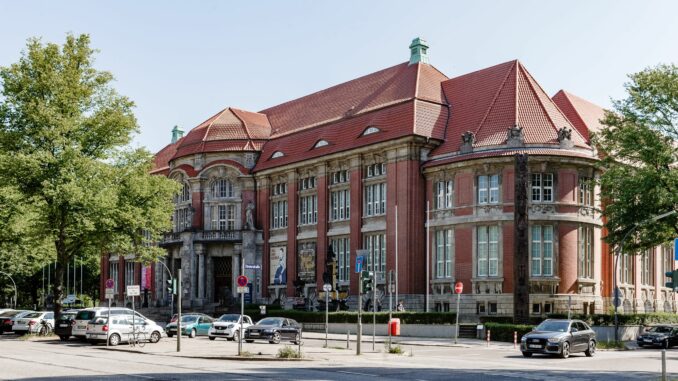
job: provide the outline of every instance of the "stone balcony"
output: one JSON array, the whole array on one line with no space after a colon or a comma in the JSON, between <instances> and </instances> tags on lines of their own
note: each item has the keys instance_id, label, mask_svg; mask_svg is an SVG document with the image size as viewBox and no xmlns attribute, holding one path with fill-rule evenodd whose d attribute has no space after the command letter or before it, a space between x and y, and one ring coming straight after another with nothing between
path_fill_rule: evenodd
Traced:
<instances>
[{"instance_id":1,"label":"stone balcony","mask_svg":"<svg viewBox=\"0 0 678 381\"><path fill-rule=\"evenodd\" d=\"M195 233L194 238L195 242L242 242L242 232L239 230L209 230L207 231L199 231Z\"/></svg>"}]
</instances>

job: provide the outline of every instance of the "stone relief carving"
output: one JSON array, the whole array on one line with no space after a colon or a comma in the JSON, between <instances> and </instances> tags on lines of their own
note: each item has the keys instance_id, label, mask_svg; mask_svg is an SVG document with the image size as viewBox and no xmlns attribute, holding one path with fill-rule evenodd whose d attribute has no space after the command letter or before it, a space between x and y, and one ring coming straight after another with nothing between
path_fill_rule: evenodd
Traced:
<instances>
[{"instance_id":1,"label":"stone relief carving","mask_svg":"<svg viewBox=\"0 0 678 381\"><path fill-rule=\"evenodd\" d=\"M475 135L474 133L470 131L466 131L462 136L462 144L460 149L462 153L466 153L474 151L473 150L473 145L475 142Z\"/></svg>"},{"instance_id":2,"label":"stone relief carving","mask_svg":"<svg viewBox=\"0 0 678 381\"><path fill-rule=\"evenodd\" d=\"M554 213L556 212L555 207L554 205L548 204L534 204L529 206L529 212L532 213L536 213L547 214Z\"/></svg>"},{"instance_id":3,"label":"stone relief carving","mask_svg":"<svg viewBox=\"0 0 678 381\"><path fill-rule=\"evenodd\" d=\"M255 230L254 218L253 216L255 207L253 203L249 202L246 208L246 229L251 230Z\"/></svg>"},{"instance_id":4,"label":"stone relief carving","mask_svg":"<svg viewBox=\"0 0 678 381\"><path fill-rule=\"evenodd\" d=\"M557 135L557 139L560 144L561 149L562 148L572 148L574 145L571 139L572 139L572 129L570 129L566 127L563 127L558 130Z\"/></svg>"},{"instance_id":5,"label":"stone relief carving","mask_svg":"<svg viewBox=\"0 0 678 381\"><path fill-rule=\"evenodd\" d=\"M255 165L255 154L251 152L247 152L249 153L245 153L244 158L244 166L249 169L252 169Z\"/></svg>"},{"instance_id":6,"label":"stone relief carving","mask_svg":"<svg viewBox=\"0 0 678 381\"><path fill-rule=\"evenodd\" d=\"M510 147L519 147L524 146L524 135L523 128L516 124L516 125L507 129L507 140L506 144Z\"/></svg>"}]
</instances>

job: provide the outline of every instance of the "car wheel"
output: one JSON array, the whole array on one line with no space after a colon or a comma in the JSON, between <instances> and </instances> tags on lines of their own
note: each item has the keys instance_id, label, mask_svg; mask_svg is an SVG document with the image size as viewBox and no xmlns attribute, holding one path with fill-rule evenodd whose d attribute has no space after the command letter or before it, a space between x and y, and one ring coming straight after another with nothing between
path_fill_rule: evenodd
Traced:
<instances>
[{"instance_id":1,"label":"car wheel","mask_svg":"<svg viewBox=\"0 0 678 381\"><path fill-rule=\"evenodd\" d=\"M233 336L232 340L238 342L239 342L239 331L235 331L233 335Z\"/></svg>"},{"instance_id":2,"label":"car wheel","mask_svg":"<svg viewBox=\"0 0 678 381\"><path fill-rule=\"evenodd\" d=\"M246 339L246 341L245 339L246 343L253 343L254 341L255 340L250 340Z\"/></svg>"},{"instance_id":3,"label":"car wheel","mask_svg":"<svg viewBox=\"0 0 678 381\"><path fill-rule=\"evenodd\" d=\"M274 344L279 344L281 339L280 334L279 332L274 332L272 338L269 342L269 343Z\"/></svg>"},{"instance_id":4,"label":"car wheel","mask_svg":"<svg viewBox=\"0 0 678 381\"><path fill-rule=\"evenodd\" d=\"M169 333L167 333L168 338L172 338L173 336L173 334Z\"/></svg>"},{"instance_id":5,"label":"car wheel","mask_svg":"<svg viewBox=\"0 0 678 381\"><path fill-rule=\"evenodd\" d=\"M662 344L662 348L667 349L671 348L670 347L669 340L667 339L665 340L664 340Z\"/></svg>"},{"instance_id":6,"label":"car wheel","mask_svg":"<svg viewBox=\"0 0 678 381\"><path fill-rule=\"evenodd\" d=\"M212 336L209 336L209 340L213 341L217 338L216 337Z\"/></svg>"},{"instance_id":7,"label":"car wheel","mask_svg":"<svg viewBox=\"0 0 678 381\"><path fill-rule=\"evenodd\" d=\"M532 357L533 353L529 352L522 352L523 357L530 358L528 357Z\"/></svg>"},{"instance_id":8,"label":"car wheel","mask_svg":"<svg viewBox=\"0 0 678 381\"><path fill-rule=\"evenodd\" d=\"M68 341L68 336L62 336L64 335L60 336L59 337L61 341Z\"/></svg>"},{"instance_id":9,"label":"car wheel","mask_svg":"<svg viewBox=\"0 0 678 381\"><path fill-rule=\"evenodd\" d=\"M149 340L150 343L156 343L160 341L161 337L160 333L157 331L155 331L151 333Z\"/></svg>"},{"instance_id":10,"label":"car wheel","mask_svg":"<svg viewBox=\"0 0 678 381\"><path fill-rule=\"evenodd\" d=\"M590 357L594 356L596 349L596 344L595 340L590 340L588 345L588 349L585 351L585 355L588 357Z\"/></svg>"},{"instance_id":11,"label":"car wheel","mask_svg":"<svg viewBox=\"0 0 678 381\"><path fill-rule=\"evenodd\" d=\"M569 357L570 353L570 346L569 342L564 342L562 345L562 350L560 356L560 357L565 359Z\"/></svg>"},{"instance_id":12,"label":"car wheel","mask_svg":"<svg viewBox=\"0 0 678 381\"><path fill-rule=\"evenodd\" d=\"M192 329L188 335L189 338L195 338L197 333L195 329Z\"/></svg>"},{"instance_id":13,"label":"car wheel","mask_svg":"<svg viewBox=\"0 0 678 381\"><path fill-rule=\"evenodd\" d=\"M120 336L117 334L115 333L111 335L110 334L109 343L112 346L117 346L120 342Z\"/></svg>"},{"instance_id":14,"label":"car wheel","mask_svg":"<svg viewBox=\"0 0 678 381\"><path fill-rule=\"evenodd\" d=\"M298 332L295 336L294 340L292 340L292 343L296 345L298 345L299 344L301 340L300 338L300 334Z\"/></svg>"}]
</instances>

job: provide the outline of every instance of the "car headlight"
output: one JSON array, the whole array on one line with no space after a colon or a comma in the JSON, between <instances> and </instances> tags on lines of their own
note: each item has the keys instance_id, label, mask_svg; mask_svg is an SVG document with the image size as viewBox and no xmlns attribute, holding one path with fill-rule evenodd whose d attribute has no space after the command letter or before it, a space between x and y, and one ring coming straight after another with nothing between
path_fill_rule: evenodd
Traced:
<instances>
[{"instance_id":1,"label":"car headlight","mask_svg":"<svg viewBox=\"0 0 678 381\"><path fill-rule=\"evenodd\" d=\"M272 329L267 329L263 331L266 333L272 333L275 331Z\"/></svg>"},{"instance_id":2,"label":"car headlight","mask_svg":"<svg viewBox=\"0 0 678 381\"><path fill-rule=\"evenodd\" d=\"M526 336L522 336L521 338L521 342L523 342L527 341L527 337Z\"/></svg>"},{"instance_id":3,"label":"car headlight","mask_svg":"<svg viewBox=\"0 0 678 381\"><path fill-rule=\"evenodd\" d=\"M558 337L551 337L553 338L549 338L548 341L550 343L556 343L560 342L561 339Z\"/></svg>"},{"instance_id":4,"label":"car headlight","mask_svg":"<svg viewBox=\"0 0 678 381\"><path fill-rule=\"evenodd\" d=\"M228 324L226 328L231 329L235 326L232 324Z\"/></svg>"}]
</instances>

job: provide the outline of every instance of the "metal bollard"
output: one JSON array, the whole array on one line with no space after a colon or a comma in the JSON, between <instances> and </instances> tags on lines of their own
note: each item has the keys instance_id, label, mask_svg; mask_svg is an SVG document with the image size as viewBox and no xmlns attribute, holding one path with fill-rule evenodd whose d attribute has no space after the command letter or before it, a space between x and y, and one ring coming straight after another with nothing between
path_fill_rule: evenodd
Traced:
<instances>
[{"instance_id":1,"label":"metal bollard","mask_svg":"<svg viewBox=\"0 0 678 381\"><path fill-rule=\"evenodd\" d=\"M490 345L491 331L491 330L488 329L487 334L487 347L491 346Z\"/></svg>"},{"instance_id":2,"label":"metal bollard","mask_svg":"<svg viewBox=\"0 0 678 381\"><path fill-rule=\"evenodd\" d=\"M661 365L662 373L661 380L664 381L668 381L667 377L666 366L666 349L662 349L661 356Z\"/></svg>"},{"instance_id":3,"label":"metal bollard","mask_svg":"<svg viewBox=\"0 0 678 381\"><path fill-rule=\"evenodd\" d=\"M517 331L514 331L514 349L517 349Z\"/></svg>"},{"instance_id":4,"label":"metal bollard","mask_svg":"<svg viewBox=\"0 0 678 381\"><path fill-rule=\"evenodd\" d=\"M346 343L346 349L350 349L350 330L347 330Z\"/></svg>"}]
</instances>

